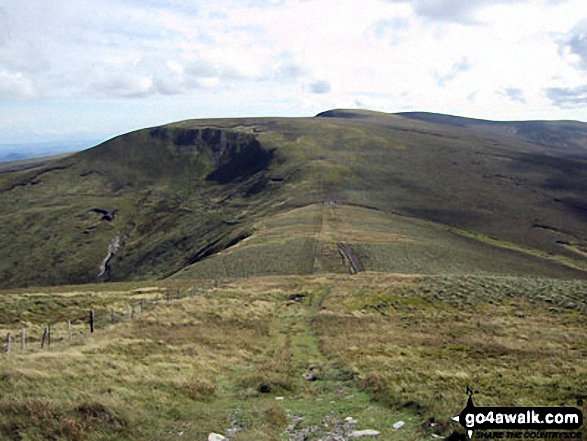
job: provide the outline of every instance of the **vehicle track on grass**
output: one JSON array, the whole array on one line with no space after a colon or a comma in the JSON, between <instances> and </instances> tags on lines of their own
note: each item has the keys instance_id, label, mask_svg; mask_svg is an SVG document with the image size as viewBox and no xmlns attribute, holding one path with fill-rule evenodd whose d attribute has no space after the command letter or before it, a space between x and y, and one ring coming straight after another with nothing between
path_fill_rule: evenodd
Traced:
<instances>
[{"instance_id":1,"label":"vehicle track on grass","mask_svg":"<svg viewBox=\"0 0 587 441\"><path fill-rule=\"evenodd\" d=\"M364 267L359 257L350 245L346 242L347 238L339 234L336 228L327 224L330 222L344 222L344 217L339 216L336 211L337 207L337 201L334 195L330 194L324 200L322 212L321 226L319 235L326 243L327 236L324 231L329 230L335 238L337 251L341 258L345 272L352 274L356 274L364 271ZM329 217L333 221L328 221Z\"/></svg>"},{"instance_id":2,"label":"vehicle track on grass","mask_svg":"<svg viewBox=\"0 0 587 441\"><path fill-rule=\"evenodd\" d=\"M352 249L349 245L342 242L337 243L339 253L343 259L343 265L347 268L347 266L344 262L348 262L348 271L352 274L356 274L365 270L358 256Z\"/></svg>"}]
</instances>

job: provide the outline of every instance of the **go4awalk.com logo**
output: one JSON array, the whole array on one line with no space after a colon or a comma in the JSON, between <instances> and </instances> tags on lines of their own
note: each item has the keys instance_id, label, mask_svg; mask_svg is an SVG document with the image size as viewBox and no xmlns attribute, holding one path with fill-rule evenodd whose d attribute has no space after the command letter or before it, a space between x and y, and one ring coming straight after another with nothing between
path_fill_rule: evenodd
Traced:
<instances>
[{"instance_id":1,"label":"go4awalk.com logo","mask_svg":"<svg viewBox=\"0 0 587 441\"><path fill-rule=\"evenodd\" d=\"M478 407L473 404L473 391L468 389L469 396L466 407L453 420L461 424L467 432L469 438L473 438L473 433L479 432L475 439L491 438L508 439L582 439L582 434L580 430L583 424L583 415L581 410L574 407Z\"/></svg>"}]
</instances>

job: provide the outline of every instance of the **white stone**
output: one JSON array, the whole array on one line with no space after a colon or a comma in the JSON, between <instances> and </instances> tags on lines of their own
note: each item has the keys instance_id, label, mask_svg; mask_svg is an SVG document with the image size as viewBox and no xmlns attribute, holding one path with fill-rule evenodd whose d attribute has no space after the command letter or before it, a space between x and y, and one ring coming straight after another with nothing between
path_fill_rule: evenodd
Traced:
<instances>
[{"instance_id":1,"label":"white stone","mask_svg":"<svg viewBox=\"0 0 587 441\"><path fill-rule=\"evenodd\" d=\"M399 421L397 422L393 425L393 429L396 430L397 430L402 427L405 423L403 421Z\"/></svg>"},{"instance_id":2,"label":"white stone","mask_svg":"<svg viewBox=\"0 0 587 441\"><path fill-rule=\"evenodd\" d=\"M378 437L380 433L380 432L375 430L369 429L364 429L366 430L354 431L349 435L349 439L352 439L366 437Z\"/></svg>"},{"instance_id":3,"label":"white stone","mask_svg":"<svg viewBox=\"0 0 587 441\"><path fill-rule=\"evenodd\" d=\"M222 435L215 433L210 433L208 436L208 441L225 441L228 439Z\"/></svg>"}]
</instances>

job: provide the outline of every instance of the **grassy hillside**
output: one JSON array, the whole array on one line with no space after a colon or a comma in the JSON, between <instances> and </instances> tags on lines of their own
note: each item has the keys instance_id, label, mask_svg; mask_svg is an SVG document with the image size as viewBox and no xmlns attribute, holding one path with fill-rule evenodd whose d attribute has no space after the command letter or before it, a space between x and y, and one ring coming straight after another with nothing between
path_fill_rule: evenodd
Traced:
<instances>
[{"instance_id":1,"label":"grassy hillside","mask_svg":"<svg viewBox=\"0 0 587 441\"><path fill-rule=\"evenodd\" d=\"M440 224L411 217L386 213L376 210L331 202L326 204L315 204L277 214L253 224L250 236L241 242L205 260L189 266L177 273L173 278L246 277L261 274L282 274L349 273L349 268L339 250L339 244L344 243L351 248L367 271L407 274L500 274L570 278L583 278L587 265L569 258L557 257L508 243L497 241Z\"/></svg>"},{"instance_id":2,"label":"grassy hillside","mask_svg":"<svg viewBox=\"0 0 587 441\"><path fill-rule=\"evenodd\" d=\"M106 440L206 440L213 431L237 440L349 440L354 430L375 429L383 440L464 439L463 431L449 419L465 407L467 386L478 391L474 401L480 406L583 406L587 397L587 296L587 125L574 122L492 122L429 114L390 114L336 109L311 118L276 118L184 121L122 135L94 148L47 163L0 173L0 339L10 336L10 353L0 344L0 440ZM89 333L89 310L94 312L96 332ZM23 329L26 347L19 346Z\"/></svg>"},{"instance_id":3,"label":"grassy hillside","mask_svg":"<svg viewBox=\"0 0 587 441\"><path fill-rule=\"evenodd\" d=\"M584 277L587 251L587 161L585 153L584 124L562 122L501 124L438 117L426 120L370 111L330 111L313 118L190 120L127 134L90 149L41 167L0 175L0 243L6 254L0 261L0 278L2 286L17 286L160 279L179 272L182 277L210 277L216 273L235 278L257 274L304 274L348 271L338 251L347 244L366 271L438 274L468 273Z\"/></svg>"},{"instance_id":4,"label":"grassy hillside","mask_svg":"<svg viewBox=\"0 0 587 441\"><path fill-rule=\"evenodd\" d=\"M466 385L478 390L477 405L574 405L586 396L587 363L584 333L587 308L584 295L586 282L514 277L462 276L409 276L360 274L250 278L214 286L214 281L181 281L145 284L107 284L4 291L0 312L0 335L13 334L12 353L0 356L0 439L106 440L111 439L169 440L176 439L205 440L210 432L229 434L239 440L347 439L352 430L375 429L384 440L420 440L461 431L450 419L464 407ZM41 330L49 322L52 329L52 346L39 349ZM91 335L85 318L89 307L95 310L97 330ZM19 347L20 328L26 328L27 346L23 352ZM123 315L126 305L135 305L134 318ZM73 338L68 341L66 319L72 322ZM136 309L141 300L149 301L144 312ZM345 424L347 416L358 420L356 425ZM315 381L304 380L303 374L313 373ZM391 427L400 420L406 424L399 430ZM178 288L183 299L174 300ZM113 324L110 309L116 313Z\"/></svg>"}]
</instances>

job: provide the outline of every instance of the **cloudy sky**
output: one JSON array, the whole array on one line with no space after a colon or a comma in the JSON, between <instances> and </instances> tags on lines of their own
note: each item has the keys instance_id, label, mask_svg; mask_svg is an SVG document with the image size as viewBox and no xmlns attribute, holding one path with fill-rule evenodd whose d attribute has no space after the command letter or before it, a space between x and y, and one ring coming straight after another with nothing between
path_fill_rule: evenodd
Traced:
<instances>
[{"instance_id":1,"label":"cloudy sky","mask_svg":"<svg viewBox=\"0 0 587 441\"><path fill-rule=\"evenodd\" d=\"M0 144L63 140L102 139L139 128L190 118L246 116L309 116L331 108L364 108L389 112L419 110L498 120L525 119L571 119L587 121L587 7L582 0L129 0L1 0L0 11Z\"/></svg>"}]
</instances>

